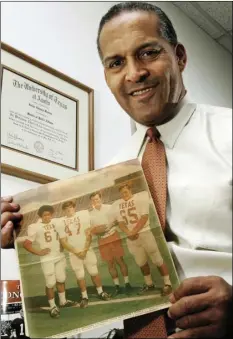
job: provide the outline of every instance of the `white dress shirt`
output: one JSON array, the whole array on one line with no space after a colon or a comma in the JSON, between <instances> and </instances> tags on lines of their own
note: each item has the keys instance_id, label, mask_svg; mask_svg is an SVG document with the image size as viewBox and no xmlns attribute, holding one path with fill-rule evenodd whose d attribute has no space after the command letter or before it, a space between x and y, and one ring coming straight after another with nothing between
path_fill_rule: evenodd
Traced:
<instances>
[{"instance_id":1,"label":"white dress shirt","mask_svg":"<svg viewBox=\"0 0 233 339\"><path fill-rule=\"evenodd\" d=\"M157 127L161 135L161 139L165 145L168 167L168 188L167 219L170 229L176 240L169 244L180 279L197 276L215 275L223 277L228 283L232 284L232 113L231 109L189 103L188 99L184 99L180 107L179 113L169 122ZM124 150L118 156L113 159L112 163L124 161L137 157L142 158L146 143L144 143L147 127L137 124L137 130L132 137L128 150Z\"/></svg>"}]
</instances>

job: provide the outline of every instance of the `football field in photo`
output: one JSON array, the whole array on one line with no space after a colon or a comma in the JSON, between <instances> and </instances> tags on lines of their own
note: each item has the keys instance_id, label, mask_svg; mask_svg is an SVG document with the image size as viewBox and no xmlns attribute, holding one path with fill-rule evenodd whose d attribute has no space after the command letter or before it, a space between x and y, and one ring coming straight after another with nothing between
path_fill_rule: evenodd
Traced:
<instances>
[{"instance_id":1,"label":"football field in photo","mask_svg":"<svg viewBox=\"0 0 233 339\"><path fill-rule=\"evenodd\" d=\"M49 312L47 298L45 294L45 282L38 257L29 253L19 244L18 247L20 257L21 273L21 278L23 283L24 301L26 309L27 323L30 337L40 337L51 336L77 329L110 319L125 315L168 302L168 297L161 297L161 289L163 285L163 281L156 266L149 261L154 284L156 287L154 291L140 295L138 293L143 285L144 281L142 274L133 257L129 252L127 247L126 240L121 233L125 254L124 258L129 270L129 279L132 289L131 294L126 294L124 287L124 281L118 267L121 288L120 294L113 296L115 290L113 282L108 270L106 263L101 260L96 239L93 239L92 247L97 255L98 265L104 291L112 295L111 299L107 301L100 300L97 294L96 290L88 273L86 272L86 281L89 300L89 306L84 309L78 307L60 308L60 318L51 318ZM165 261L168 267L173 288L177 287L178 281L170 256L166 246L162 239L162 230L158 227L154 227L153 232L157 240L158 246ZM79 302L81 297L80 290L77 284L75 275L70 266L69 257L66 251L67 266L66 293L67 299ZM153 211L151 214L151 224L153 224ZM56 292L56 303L59 305L58 297Z\"/></svg>"}]
</instances>

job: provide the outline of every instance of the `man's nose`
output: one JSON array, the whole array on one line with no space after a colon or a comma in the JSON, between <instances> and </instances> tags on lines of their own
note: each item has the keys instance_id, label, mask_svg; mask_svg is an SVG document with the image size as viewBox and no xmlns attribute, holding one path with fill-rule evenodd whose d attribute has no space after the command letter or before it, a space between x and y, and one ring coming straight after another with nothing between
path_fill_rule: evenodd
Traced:
<instances>
[{"instance_id":1,"label":"man's nose","mask_svg":"<svg viewBox=\"0 0 233 339\"><path fill-rule=\"evenodd\" d=\"M135 83L144 81L149 75L149 71L146 69L144 65L143 65L139 62L135 60L132 60L128 62L127 66L126 77L125 76L126 81Z\"/></svg>"}]
</instances>

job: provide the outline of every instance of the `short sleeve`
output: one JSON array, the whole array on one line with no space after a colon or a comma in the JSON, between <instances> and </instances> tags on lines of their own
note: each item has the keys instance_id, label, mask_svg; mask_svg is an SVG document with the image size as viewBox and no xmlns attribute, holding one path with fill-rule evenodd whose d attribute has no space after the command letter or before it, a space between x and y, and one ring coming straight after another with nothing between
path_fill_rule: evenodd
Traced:
<instances>
[{"instance_id":1,"label":"short sleeve","mask_svg":"<svg viewBox=\"0 0 233 339\"><path fill-rule=\"evenodd\" d=\"M37 228L37 224L31 224L30 226L29 224L28 230L27 234L28 232L28 234L26 239L30 241L30 242L34 242L36 238Z\"/></svg>"}]
</instances>

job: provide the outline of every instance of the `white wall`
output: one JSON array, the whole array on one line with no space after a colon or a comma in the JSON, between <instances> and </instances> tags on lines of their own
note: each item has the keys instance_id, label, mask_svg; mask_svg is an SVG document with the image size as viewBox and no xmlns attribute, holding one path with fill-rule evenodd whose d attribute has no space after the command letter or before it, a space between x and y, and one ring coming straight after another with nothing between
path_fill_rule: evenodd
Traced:
<instances>
[{"instance_id":1,"label":"white wall","mask_svg":"<svg viewBox=\"0 0 233 339\"><path fill-rule=\"evenodd\" d=\"M131 128L129 119L115 101L104 82L103 71L96 50L96 36L98 24L101 17L113 3L107 2L84 3L78 2L74 3L68 2L27 2L23 3L17 2L3 2L1 6L1 38L3 42L7 43L41 61L91 87L95 90L95 160L96 168L102 167L111 160L112 156L126 143L130 135ZM184 74L185 83L192 100L199 103L207 103L220 106L231 107L232 103L232 72L231 55L220 46L198 27L177 8L169 2L156 2L168 15L173 22L181 42L185 45L188 55L188 64ZM18 179L2 175L2 195L10 194L33 187L35 184ZM6 271L7 264L15 260L14 253L10 255L3 253L3 278L10 275L10 271ZM101 330L94 334L103 334ZM13 267L13 271L17 269Z\"/></svg>"}]
</instances>

